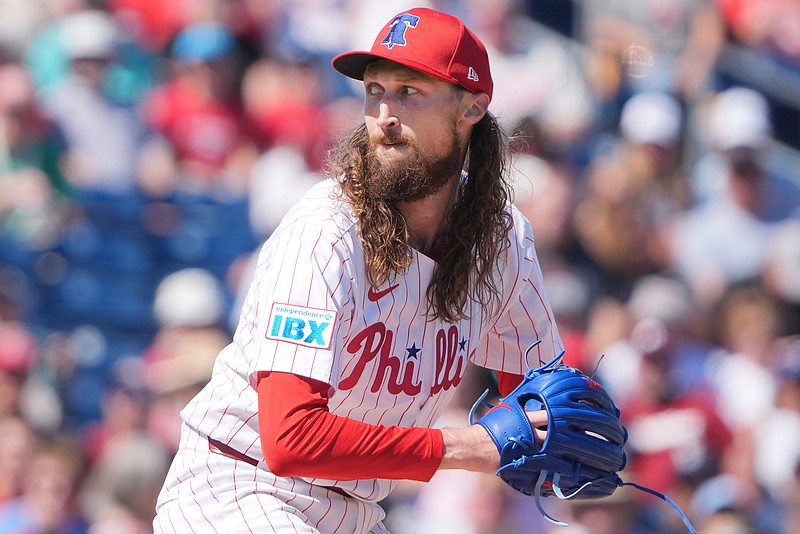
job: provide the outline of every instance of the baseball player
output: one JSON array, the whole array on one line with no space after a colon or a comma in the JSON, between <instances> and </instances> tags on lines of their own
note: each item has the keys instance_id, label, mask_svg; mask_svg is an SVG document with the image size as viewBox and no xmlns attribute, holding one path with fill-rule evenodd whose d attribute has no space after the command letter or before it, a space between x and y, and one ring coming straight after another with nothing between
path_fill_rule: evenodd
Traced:
<instances>
[{"instance_id":1,"label":"baseball player","mask_svg":"<svg viewBox=\"0 0 800 534\"><path fill-rule=\"evenodd\" d=\"M497 372L501 392L510 392L527 368L560 355L562 344L546 298L530 225L509 200L505 138L488 109L493 87L487 54L481 42L458 18L418 7L395 16L381 29L370 51L343 53L333 60L334 69L365 84L364 122L334 148L329 163L331 178L314 187L288 214L263 247L232 343L219 354L210 383L182 410L182 441L158 499L155 532L385 533L381 502L401 479L427 481L439 469L462 469L494 473L499 463L498 449L480 425L439 429L434 425L454 396L469 361ZM533 412L534 427L547 423L545 412ZM524 349L539 342L527 357Z\"/></svg>"}]
</instances>

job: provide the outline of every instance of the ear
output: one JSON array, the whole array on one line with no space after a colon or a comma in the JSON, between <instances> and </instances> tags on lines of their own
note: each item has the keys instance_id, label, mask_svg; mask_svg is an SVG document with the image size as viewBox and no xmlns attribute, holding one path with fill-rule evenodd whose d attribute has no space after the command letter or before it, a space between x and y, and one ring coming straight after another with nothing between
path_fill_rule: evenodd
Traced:
<instances>
[{"instance_id":1,"label":"ear","mask_svg":"<svg viewBox=\"0 0 800 534\"><path fill-rule=\"evenodd\" d=\"M480 121L486 113L490 102L489 96L485 93L471 93L464 91L465 95L462 100L462 109L461 120L469 125L473 125Z\"/></svg>"}]
</instances>

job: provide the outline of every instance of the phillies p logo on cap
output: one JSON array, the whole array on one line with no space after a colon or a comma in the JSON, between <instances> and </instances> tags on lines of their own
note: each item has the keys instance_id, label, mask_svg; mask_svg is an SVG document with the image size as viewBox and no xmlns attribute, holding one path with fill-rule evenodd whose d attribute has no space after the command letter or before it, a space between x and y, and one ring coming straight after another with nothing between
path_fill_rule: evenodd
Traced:
<instances>
[{"instance_id":1,"label":"phillies p logo on cap","mask_svg":"<svg viewBox=\"0 0 800 534\"><path fill-rule=\"evenodd\" d=\"M410 68L460 86L473 93L486 93L491 99L493 84L486 49L478 37L468 29L460 19L452 15L425 8L415 8L394 16L381 30L375 40L370 51L354 51L341 54L333 59L332 66L341 73L354 79L363 80L364 71L371 62L381 59L390 60Z\"/></svg>"},{"instance_id":2,"label":"phillies p logo on cap","mask_svg":"<svg viewBox=\"0 0 800 534\"><path fill-rule=\"evenodd\" d=\"M402 46L406 45L405 35L408 28L416 28L419 18L420 17L406 13L405 13L394 18L392 22L390 22L390 31L381 42L382 45L386 45L390 49L396 45Z\"/></svg>"}]
</instances>

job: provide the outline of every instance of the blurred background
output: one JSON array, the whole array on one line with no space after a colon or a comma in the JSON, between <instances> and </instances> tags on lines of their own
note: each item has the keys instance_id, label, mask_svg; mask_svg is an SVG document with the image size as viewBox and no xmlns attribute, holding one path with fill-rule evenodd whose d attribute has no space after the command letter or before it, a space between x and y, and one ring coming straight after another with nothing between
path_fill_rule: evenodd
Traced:
<instances>
[{"instance_id":1,"label":"blurred background","mask_svg":"<svg viewBox=\"0 0 800 534\"><path fill-rule=\"evenodd\" d=\"M490 109L519 141L515 169L515 202L531 219L547 287L567 349L565 361L597 377L618 401L630 432L629 463L622 477L668 494L704 533L800 533L800 3L796 0L443 0L439 1L269 0L0 0L0 533L145 533L151 530L154 501L178 441L178 411L208 379L216 353L229 342L250 276L252 255L299 196L319 179L326 151L338 135L361 120L361 87L330 69L331 57L344 50L369 47L377 29L400 10L421 4L459 15L485 41L497 89ZM547 512L571 526L558 528L544 522L530 499L514 494L493 476L443 471L429 485L403 484L385 503L392 533L669 533L686 531L668 505L626 486L604 501L545 501ZM459 398L441 424L465 425L472 401L493 384L491 375L471 367Z\"/></svg>"}]
</instances>

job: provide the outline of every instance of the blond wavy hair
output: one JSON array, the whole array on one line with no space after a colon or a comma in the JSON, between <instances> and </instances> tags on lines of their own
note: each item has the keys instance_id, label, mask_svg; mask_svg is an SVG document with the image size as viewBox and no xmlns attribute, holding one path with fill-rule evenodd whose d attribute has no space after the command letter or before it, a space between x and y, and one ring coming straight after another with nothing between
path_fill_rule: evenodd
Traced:
<instances>
[{"instance_id":1,"label":"blond wavy hair","mask_svg":"<svg viewBox=\"0 0 800 534\"><path fill-rule=\"evenodd\" d=\"M512 223L507 205L512 197L508 172L510 161L509 139L495 118L488 112L473 128L469 142L466 180L462 181L456 201L447 216L436 248L442 253L427 292L427 298L434 318L453 323L465 317L468 300L472 298L483 307L496 308L500 303L500 292L495 274L500 257L509 246L508 236ZM368 134L364 124L344 135L330 151L326 164L328 173L337 179L342 194L351 205L358 219L369 281L375 288L392 279L396 274L405 272L412 262L409 231L402 215L392 203L369 197L365 185L369 171L367 162Z\"/></svg>"}]
</instances>

